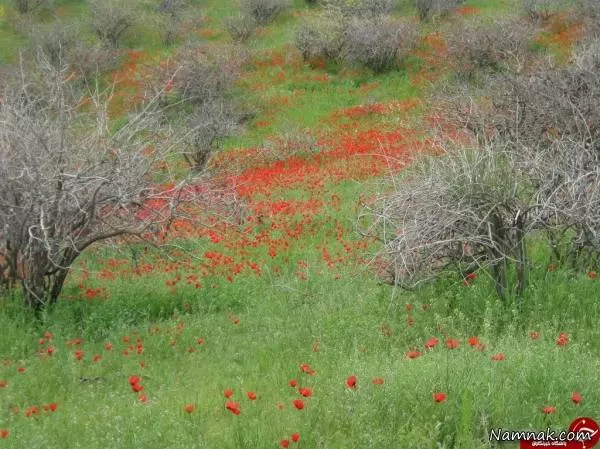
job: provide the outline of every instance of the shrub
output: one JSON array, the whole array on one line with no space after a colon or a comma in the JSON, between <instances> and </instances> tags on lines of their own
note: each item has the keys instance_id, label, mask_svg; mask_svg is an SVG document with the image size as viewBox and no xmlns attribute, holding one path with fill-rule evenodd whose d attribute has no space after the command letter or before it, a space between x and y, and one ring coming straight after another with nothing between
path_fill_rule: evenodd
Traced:
<instances>
[{"instance_id":1,"label":"shrub","mask_svg":"<svg viewBox=\"0 0 600 449\"><path fill-rule=\"evenodd\" d=\"M136 21L136 13L132 4L118 0L90 0L90 7L91 27L93 31L103 43L117 49L119 41L123 35Z\"/></svg>"},{"instance_id":2,"label":"shrub","mask_svg":"<svg viewBox=\"0 0 600 449\"><path fill-rule=\"evenodd\" d=\"M172 153L168 130L159 128L160 112L154 103L148 103L125 119L117 129L108 126L107 111L111 92L80 91L66 68L57 69L43 60L33 73L22 68L20 76L2 86L0 114L0 277L21 284L26 305L38 310L57 300L71 266L84 250L95 243L122 235L142 236L150 226L165 223L175 210L186 181L179 179L178 187L168 192L155 188L156 164Z\"/></svg>"},{"instance_id":3,"label":"shrub","mask_svg":"<svg viewBox=\"0 0 600 449\"><path fill-rule=\"evenodd\" d=\"M13 0L12 2L17 10L21 14L25 14L33 11L41 7L48 8L52 7L53 3L53 0Z\"/></svg>"},{"instance_id":4,"label":"shrub","mask_svg":"<svg viewBox=\"0 0 600 449\"><path fill-rule=\"evenodd\" d=\"M417 9L419 17L423 21L428 20L428 19L437 15L444 14L454 9L458 6L464 2L464 0L415 0L415 5Z\"/></svg>"},{"instance_id":5,"label":"shrub","mask_svg":"<svg viewBox=\"0 0 600 449\"><path fill-rule=\"evenodd\" d=\"M345 16L374 16L392 13L395 6L394 0L325 0L324 3L325 8L336 9Z\"/></svg>"},{"instance_id":6,"label":"shrub","mask_svg":"<svg viewBox=\"0 0 600 449\"><path fill-rule=\"evenodd\" d=\"M494 71L505 70L515 73L521 72L525 64L531 56L528 48L534 37L535 29L528 23L512 19L496 20L492 23L472 22L465 21L459 26L454 27L447 40L449 53L454 62L455 70L461 75L471 78L483 70L490 70Z\"/></svg>"},{"instance_id":7,"label":"shrub","mask_svg":"<svg viewBox=\"0 0 600 449\"><path fill-rule=\"evenodd\" d=\"M526 16L531 20L535 22L545 22L549 20L554 13L556 13L558 6L557 0L521 0L521 7Z\"/></svg>"},{"instance_id":8,"label":"shrub","mask_svg":"<svg viewBox=\"0 0 600 449\"><path fill-rule=\"evenodd\" d=\"M396 188L392 194L381 196L375 207L368 213L375 219L367 233L379 237L385 245L379 256L388 262L388 270L395 284L405 286L413 285L451 267L471 271L477 268L490 268L499 297L505 297L508 292L508 268L514 261L517 271L516 292L522 293L526 279L526 258L525 237L531 222L529 212L531 199L527 194L527 183L515 169L512 154L499 148L487 147L473 150L453 150L441 157L430 156L413 165L404 179L396 180L393 184Z\"/></svg>"},{"instance_id":9,"label":"shrub","mask_svg":"<svg viewBox=\"0 0 600 449\"><path fill-rule=\"evenodd\" d=\"M225 19L225 26L232 39L236 43L242 43L247 41L254 33L257 27L257 22L252 16L241 13L239 14L230 16Z\"/></svg>"},{"instance_id":10,"label":"shrub","mask_svg":"<svg viewBox=\"0 0 600 449\"><path fill-rule=\"evenodd\" d=\"M291 6L291 0L241 0L241 6L242 12L252 17L259 25L264 25L272 21L276 16L279 13L283 10Z\"/></svg>"},{"instance_id":11,"label":"shrub","mask_svg":"<svg viewBox=\"0 0 600 449\"><path fill-rule=\"evenodd\" d=\"M296 45L305 60L309 60L315 58L323 58L331 60L337 60L341 52L343 43L344 23L342 15L337 11L333 9L327 9L321 13L310 17L303 22L296 31L295 38Z\"/></svg>"},{"instance_id":12,"label":"shrub","mask_svg":"<svg viewBox=\"0 0 600 449\"><path fill-rule=\"evenodd\" d=\"M378 16L370 19L355 17L349 20L344 30L342 52L341 56L343 61L353 64L357 63L365 66L376 72L381 72L395 67L399 61L415 44L417 35L416 28L412 23L404 21L398 21L388 16Z\"/></svg>"},{"instance_id":13,"label":"shrub","mask_svg":"<svg viewBox=\"0 0 600 449\"><path fill-rule=\"evenodd\" d=\"M45 25L35 25L30 34L30 43L34 50L42 52L44 57L55 67L59 67L67 57L75 43L76 30L68 24L57 21L57 22Z\"/></svg>"}]
</instances>

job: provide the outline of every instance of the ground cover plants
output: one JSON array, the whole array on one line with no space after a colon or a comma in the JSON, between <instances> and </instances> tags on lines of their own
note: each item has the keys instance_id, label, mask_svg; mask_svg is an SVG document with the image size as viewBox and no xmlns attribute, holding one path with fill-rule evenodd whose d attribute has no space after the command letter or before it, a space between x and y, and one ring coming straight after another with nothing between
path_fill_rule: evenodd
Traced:
<instances>
[{"instance_id":1,"label":"ground cover plants","mask_svg":"<svg viewBox=\"0 0 600 449\"><path fill-rule=\"evenodd\" d=\"M486 448L519 446L490 441L490 430L566 430L578 416L600 420L599 240L600 170L598 147L598 18L596 2L524 1L295 0L90 2L84 0L6 1L0 5L0 448Z\"/></svg>"}]
</instances>

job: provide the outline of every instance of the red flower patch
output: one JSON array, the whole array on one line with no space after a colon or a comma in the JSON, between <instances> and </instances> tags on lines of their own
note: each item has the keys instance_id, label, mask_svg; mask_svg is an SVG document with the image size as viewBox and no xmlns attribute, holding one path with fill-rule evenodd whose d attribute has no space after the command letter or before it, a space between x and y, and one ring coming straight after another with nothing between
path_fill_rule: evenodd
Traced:
<instances>
[{"instance_id":1,"label":"red flower patch","mask_svg":"<svg viewBox=\"0 0 600 449\"><path fill-rule=\"evenodd\" d=\"M305 405L303 400L299 399L297 399L293 401L293 404L296 409L301 410L303 409Z\"/></svg>"}]
</instances>

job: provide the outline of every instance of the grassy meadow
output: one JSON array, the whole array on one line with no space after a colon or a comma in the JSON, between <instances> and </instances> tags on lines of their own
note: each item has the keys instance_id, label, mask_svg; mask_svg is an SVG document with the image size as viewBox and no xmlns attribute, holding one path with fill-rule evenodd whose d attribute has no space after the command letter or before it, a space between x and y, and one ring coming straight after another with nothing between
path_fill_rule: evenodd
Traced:
<instances>
[{"instance_id":1,"label":"grassy meadow","mask_svg":"<svg viewBox=\"0 0 600 449\"><path fill-rule=\"evenodd\" d=\"M99 243L76 259L59 302L37 315L23 307L18 290L0 299L0 448L46 449L155 448L259 449L284 447L342 449L471 449L519 447L516 443L489 442L490 429L566 430L574 419L585 416L600 420L600 281L593 270L579 272L557 265L548 252L531 241L530 284L523 298L498 299L491 278L481 269L467 280L455 272L409 291L386 284L376 278L378 242L360 237L356 221L363 203L391 185L385 182L435 145L428 124L432 114L428 95L455 74L443 46L444 34L464 17L476 20L519 13L513 0L469 0L455 12L419 27L419 45L399 69L375 75L369 69L305 63L294 45L295 26L313 8L298 0L245 44L250 59L236 87L238 96L257 111L240 135L226 139L207 167L211 178L234 189L245 213L236 224L209 215L204 226L176 220L158 245ZM116 82L115 115L126 109L134 81L176 52L181 42L163 46L150 23L141 23L125 37L120 65L111 75ZM192 22L185 38L213 46L230 42L222 21L236 6L232 0L197 0L200 19ZM0 64L16 64L19 48L27 47L27 36L18 32L12 1L0 1ZM35 14L28 21L76 20L87 15L86 1L55 0L55 15ZM395 14L418 21L412 1L400 1ZM174 170L183 170L182 160L168 161Z\"/></svg>"}]
</instances>

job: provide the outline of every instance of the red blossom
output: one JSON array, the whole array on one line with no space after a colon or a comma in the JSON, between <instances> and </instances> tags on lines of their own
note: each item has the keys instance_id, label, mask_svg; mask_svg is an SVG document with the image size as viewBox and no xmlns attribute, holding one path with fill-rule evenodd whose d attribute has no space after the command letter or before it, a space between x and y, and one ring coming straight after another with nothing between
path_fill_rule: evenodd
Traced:
<instances>
[{"instance_id":1,"label":"red blossom","mask_svg":"<svg viewBox=\"0 0 600 449\"><path fill-rule=\"evenodd\" d=\"M545 414L551 414L555 413L557 409L556 408L555 406L545 406L544 408L543 406L542 412Z\"/></svg>"},{"instance_id":2,"label":"red blossom","mask_svg":"<svg viewBox=\"0 0 600 449\"><path fill-rule=\"evenodd\" d=\"M352 375L347 378L345 383L348 388L356 388L357 381L357 377L353 375Z\"/></svg>"},{"instance_id":3,"label":"red blossom","mask_svg":"<svg viewBox=\"0 0 600 449\"><path fill-rule=\"evenodd\" d=\"M576 392L573 392L571 398L573 403L577 404L578 406L583 400L583 399L580 393Z\"/></svg>"},{"instance_id":4,"label":"red blossom","mask_svg":"<svg viewBox=\"0 0 600 449\"><path fill-rule=\"evenodd\" d=\"M505 357L503 353L498 353L494 355L491 358L492 361L501 361L505 360Z\"/></svg>"},{"instance_id":5,"label":"red blossom","mask_svg":"<svg viewBox=\"0 0 600 449\"><path fill-rule=\"evenodd\" d=\"M437 404L445 401L447 398L447 394L442 392L438 392L433 394L433 398Z\"/></svg>"},{"instance_id":6,"label":"red blossom","mask_svg":"<svg viewBox=\"0 0 600 449\"><path fill-rule=\"evenodd\" d=\"M446 344L447 348L451 349L455 349L459 347L459 341L453 338L448 338L446 342Z\"/></svg>"},{"instance_id":7,"label":"red blossom","mask_svg":"<svg viewBox=\"0 0 600 449\"><path fill-rule=\"evenodd\" d=\"M309 397L312 396L312 391L310 388L306 387L302 388L299 388L298 390L299 394L300 394L305 397Z\"/></svg>"},{"instance_id":8,"label":"red blossom","mask_svg":"<svg viewBox=\"0 0 600 449\"><path fill-rule=\"evenodd\" d=\"M433 337L426 341L425 346L427 349L431 349L435 347L439 342L439 340L437 338Z\"/></svg>"},{"instance_id":9,"label":"red blossom","mask_svg":"<svg viewBox=\"0 0 600 449\"><path fill-rule=\"evenodd\" d=\"M232 389L226 389L225 391L224 389L224 394L225 398L230 398L232 397L234 393Z\"/></svg>"},{"instance_id":10,"label":"red blossom","mask_svg":"<svg viewBox=\"0 0 600 449\"><path fill-rule=\"evenodd\" d=\"M51 403L43 405L43 410L46 411L55 412L57 409L57 404L53 402L54 403Z\"/></svg>"},{"instance_id":11,"label":"red blossom","mask_svg":"<svg viewBox=\"0 0 600 449\"><path fill-rule=\"evenodd\" d=\"M252 400L256 400L257 398L257 394L256 396L255 392L250 391L246 393L248 394L247 395L248 399Z\"/></svg>"},{"instance_id":12,"label":"red blossom","mask_svg":"<svg viewBox=\"0 0 600 449\"><path fill-rule=\"evenodd\" d=\"M132 391L136 393L143 391L144 387L141 385L136 383L136 384L131 385Z\"/></svg>"},{"instance_id":13,"label":"red blossom","mask_svg":"<svg viewBox=\"0 0 600 449\"><path fill-rule=\"evenodd\" d=\"M144 394L140 394L138 397L139 401L143 403L147 402L148 401L148 397Z\"/></svg>"},{"instance_id":14,"label":"red blossom","mask_svg":"<svg viewBox=\"0 0 600 449\"><path fill-rule=\"evenodd\" d=\"M536 331L533 331L529 333L530 338L533 340L538 340L540 337L540 333Z\"/></svg>"},{"instance_id":15,"label":"red blossom","mask_svg":"<svg viewBox=\"0 0 600 449\"><path fill-rule=\"evenodd\" d=\"M470 336L468 340L468 344L473 347L476 347L478 344L479 346L479 341L477 337L475 336Z\"/></svg>"},{"instance_id":16,"label":"red blossom","mask_svg":"<svg viewBox=\"0 0 600 449\"><path fill-rule=\"evenodd\" d=\"M4 388L8 386L8 382L5 380L0 379L0 388Z\"/></svg>"},{"instance_id":17,"label":"red blossom","mask_svg":"<svg viewBox=\"0 0 600 449\"><path fill-rule=\"evenodd\" d=\"M406 356L411 359L415 359L421 356L421 354L420 352L415 350L413 350L406 352Z\"/></svg>"},{"instance_id":18,"label":"red blossom","mask_svg":"<svg viewBox=\"0 0 600 449\"><path fill-rule=\"evenodd\" d=\"M291 435L291 440L296 443L300 440L300 434L296 432Z\"/></svg>"},{"instance_id":19,"label":"red blossom","mask_svg":"<svg viewBox=\"0 0 600 449\"><path fill-rule=\"evenodd\" d=\"M9 430L7 429L0 429L0 437L1 439L5 439L8 438L9 434Z\"/></svg>"},{"instance_id":20,"label":"red blossom","mask_svg":"<svg viewBox=\"0 0 600 449\"><path fill-rule=\"evenodd\" d=\"M569 343L570 339L567 333L560 333L556 340L556 344L559 346L565 346Z\"/></svg>"},{"instance_id":21,"label":"red blossom","mask_svg":"<svg viewBox=\"0 0 600 449\"><path fill-rule=\"evenodd\" d=\"M184 407L184 411L189 414L193 413L195 409L195 405L193 404L186 404Z\"/></svg>"},{"instance_id":22,"label":"red blossom","mask_svg":"<svg viewBox=\"0 0 600 449\"><path fill-rule=\"evenodd\" d=\"M302 410L304 407L304 401L300 399L297 399L293 401L294 407L299 410Z\"/></svg>"},{"instance_id":23,"label":"red blossom","mask_svg":"<svg viewBox=\"0 0 600 449\"><path fill-rule=\"evenodd\" d=\"M288 448L290 443L289 444L289 440L285 439L284 439L280 441L279 444L282 448Z\"/></svg>"},{"instance_id":24,"label":"red blossom","mask_svg":"<svg viewBox=\"0 0 600 449\"><path fill-rule=\"evenodd\" d=\"M227 410L231 411L233 414L238 415L241 413L240 408L239 410L239 405L237 402L231 401L227 401L225 406Z\"/></svg>"},{"instance_id":25,"label":"red blossom","mask_svg":"<svg viewBox=\"0 0 600 449\"><path fill-rule=\"evenodd\" d=\"M375 377L372 379L372 383L375 385L381 385L385 382L383 378L379 377Z\"/></svg>"},{"instance_id":26,"label":"red blossom","mask_svg":"<svg viewBox=\"0 0 600 449\"><path fill-rule=\"evenodd\" d=\"M133 375L129 377L128 381L130 385L134 385L139 383L141 380L139 376Z\"/></svg>"},{"instance_id":27,"label":"red blossom","mask_svg":"<svg viewBox=\"0 0 600 449\"><path fill-rule=\"evenodd\" d=\"M295 379L291 379L288 383L290 387L295 388L297 385L297 380Z\"/></svg>"},{"instance_id":28,"label":"red blossom","mask_svg":"<svg viewBox=\"0 0 600 449\"><path fill-rule=\"evenodd\" d=\"M39 412L39 408L36 406L31 406L26 409L24 413L26 417L30 417L38 414Z\"/></svg>"}]
</instances>

